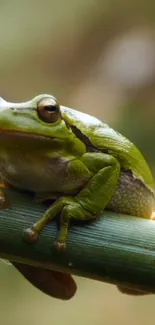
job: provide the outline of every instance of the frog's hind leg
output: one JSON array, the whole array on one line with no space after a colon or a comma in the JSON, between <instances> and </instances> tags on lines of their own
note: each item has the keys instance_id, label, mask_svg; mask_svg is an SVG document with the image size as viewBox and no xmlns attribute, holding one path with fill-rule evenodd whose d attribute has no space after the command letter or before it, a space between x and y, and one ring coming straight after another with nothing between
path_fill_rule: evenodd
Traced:
<instances>
[{"instance_id":1,"label":"frog's hind leg","mask_svg":"<svg viewBox=\"0 0 155 325\"><path fill-rule=\"evenodd\" d=\"M120 165L118 161L113 157L107 154L101 153L91 153L87 154L84 154L80 162L80 173L81 171L81 167L86 168L91 172L93 176L90 179L85 187L74 197L62 197L55 201L51 206L45 213L41 219L29 228L24 231L25 238L31 241L35 241L37 239L39 232L43 229L47 222L54 218L58 213L61 213L60 220L60 230L57 238L55 242L56 248L60 250L65 249L66 245L68 230L70 223L71 219L78 220L91 220L95 218L102 211L103 211L111 199L115 192L118 181L120 174ZM70 164L71 171L73 176L77 174L77 162L73 161Z\"/></svg>"}]
</instances>

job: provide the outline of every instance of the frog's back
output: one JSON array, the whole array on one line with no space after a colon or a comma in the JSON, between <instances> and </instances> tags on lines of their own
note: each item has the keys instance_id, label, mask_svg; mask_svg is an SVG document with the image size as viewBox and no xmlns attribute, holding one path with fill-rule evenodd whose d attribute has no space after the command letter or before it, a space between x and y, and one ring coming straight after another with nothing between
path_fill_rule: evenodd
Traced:
<instances>
[{"instance_id":1,"label":"frog's back","mask_svg":"<svg viewBox=\"0 0 155 325\"><path fill-rule=\"evenodd\" d=\"M140 151L136 147L135 145L122 135L111 128L96 118L87 114L68 108L62 106L62 115L65 120L72 128L74 132L78 131L79 135L84 142L88 140L92 145L96 149L110 154L117 158L121 166L124 170L131 171L133 175L149 188L154 195L155 189L155 185L153 177L149 167Z\"/></svg>"}]
</instances>

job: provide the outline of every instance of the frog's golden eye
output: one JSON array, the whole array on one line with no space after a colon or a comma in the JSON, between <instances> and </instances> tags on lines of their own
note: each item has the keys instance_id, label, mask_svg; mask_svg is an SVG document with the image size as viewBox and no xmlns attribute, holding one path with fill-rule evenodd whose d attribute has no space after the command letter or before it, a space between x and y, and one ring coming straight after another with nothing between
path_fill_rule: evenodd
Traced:
<instances>
[{"instance_id":1,"label":"frog's golden eye","mask_svg":"<svg viewBox=\"0 0 155 325\"><path fill-rule=\"evenodd\" d=\"M60 115L60 107L57 101L53 98L43 98L38 104L37 110L39 118L43 120L44 122L49 123L53 123L57 121L59 119Z\"/></svg>"}]
</instances>

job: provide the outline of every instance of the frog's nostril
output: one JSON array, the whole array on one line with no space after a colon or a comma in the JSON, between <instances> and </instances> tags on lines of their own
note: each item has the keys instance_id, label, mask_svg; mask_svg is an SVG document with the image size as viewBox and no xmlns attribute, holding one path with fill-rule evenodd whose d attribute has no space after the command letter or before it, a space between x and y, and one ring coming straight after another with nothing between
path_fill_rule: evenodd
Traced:
<instances>
[{"instance_id":1,"label":"frog's nostril","mask_svg":"<svg viewBox=\"0 0 155 325\"><path fill-rule=\"evenodd\" d=\"M15 115L17 113L17 109L14 107L10 107L10 109Z\"/></svg>"}]
</instances>

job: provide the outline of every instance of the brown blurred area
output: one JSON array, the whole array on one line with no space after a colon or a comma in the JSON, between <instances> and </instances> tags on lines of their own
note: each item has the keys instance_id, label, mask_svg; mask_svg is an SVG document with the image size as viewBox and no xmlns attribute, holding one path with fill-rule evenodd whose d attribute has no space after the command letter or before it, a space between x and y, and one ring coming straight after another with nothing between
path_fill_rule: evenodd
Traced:
<instances>
[{"instance_id":1,"label":"brown blurred area","mask_svg":"<svg viewBox=\"0 0 155 325\"><path fill-rule=\"evenodd\" d=\"M33 1L19 0L0 0L0 96L9 101L21 101L28 100L40 93L49 93L54 95L60 103L94 115L126 135L141 149L155 174L155 154L154 143L155 129L154 124L155 114L155 4L153 0L119 1L79 0L65 1L55 0L51 1L31 0ZM72 300L64 302L50 298L35 289L12 267L0 263L0 323L7 325L11 324L36 325L44 324L83 325L118 324L135 325L154 324L154 310L155 296L133 297L121 294L114 286L77 277L78 292Z\"/></svg>"}]
</instances>

